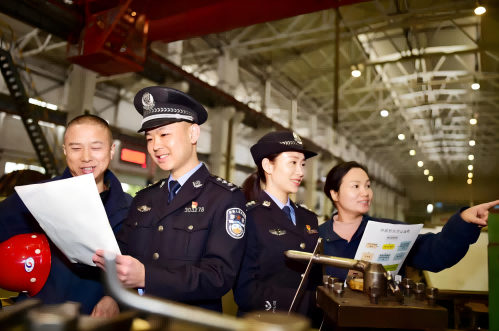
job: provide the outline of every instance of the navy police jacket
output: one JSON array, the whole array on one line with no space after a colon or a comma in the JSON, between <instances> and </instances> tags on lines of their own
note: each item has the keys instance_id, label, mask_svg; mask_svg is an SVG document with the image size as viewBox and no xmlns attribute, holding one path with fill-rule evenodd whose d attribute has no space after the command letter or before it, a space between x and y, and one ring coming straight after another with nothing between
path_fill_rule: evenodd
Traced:
<instances>
[{"instance_id":1,"label":"navy police jacket","mask_svg":"<svg viewBox=\"0 0 499 331\"><path fill-rule=\"evenodd\" d=\"M34 297L42 300L44 304L56 304L71 301L82 303L81 312L89 315L95 306L104 294L99 268L80 264L72 264L59 249L49 240L51 252L51 267L49 276L43 288ZM35 232L44 233L16 192L0 203L0 243L16 235ZM108 197L104 207L111 226L115 234L120 229L128 211L132 198L129 194L123 192L120 182L111 171L107 170L105 174L105 182L109 181L109 188ZM71 178L71 173L67 167L62 175L54 178L49 181ZM24 294L19 294L18 302L28 297Z\"/></svg>"},{"instance_id":2,"label":"navy police jacket","mask_svg":"<svg viewBox=\"0 0 499 331\"><path fill-rule=\"evenodd\" d=\"M480 228L475 224L471 224L466 222L460 217L460 213L467 208L463 208L454 214L447 222L440 233L434 233L420 234L415 242L404 263L405 265L419 269L434 272L438 272L444 269L451 267L460 261L466 254L470 245L476 242L480 234ZM324 250L325 255L347 258L353 259L355 255L366 227L368 220L384 223L397 224L407 224L403 222L389 219L377 219L365 214L359 227L349 243L340 237L333 231L332 218L324 223L319 228L319 236L323 238ZM348 270L327 266L326 273L341 280L345 280L348 273Z\"/></svg>"},{"instance_id":3,"label":"navy police jacket","mask_svg":"<svg viewBox=\"0 0 499 331\"><path fill-rule=\"evenodd\" d=\"M318 220L314 213L290 201L290 203L295 212L296 220L296 227L292 222L273 200L262 190L256 203L249 203L247 211L248 215L248 241L242 265L234 291L234 298L239 308L238 315L257 310L278 311L289 311L292 303L301 281L301 276L305 271L308 264L286 258L284 252L288 250L311 252L315 249L318 239ZM310 316L316 308L315 299L315 290L322 280L321 266L314 265L310 273L305 293L299 307L298 313Z\"/></svg>"},{"instance_id":4,"label":"navy police jacket","mask_svg":"<svg viewBox=\"0 0 499 331\"><path fill-rule=\"evenodd\" d=\"M156 296L171 300L222 312L221 298L232 288L240 265L246 242L245 229L246 224L245 205L245 198L239 187L209 173L204 164L184 183L172 201L168 205L168 179L164 179L137 193L118 239L122 254L127 254L139 260L145 267L145 294Z\"/></svg>"}]
</instances>

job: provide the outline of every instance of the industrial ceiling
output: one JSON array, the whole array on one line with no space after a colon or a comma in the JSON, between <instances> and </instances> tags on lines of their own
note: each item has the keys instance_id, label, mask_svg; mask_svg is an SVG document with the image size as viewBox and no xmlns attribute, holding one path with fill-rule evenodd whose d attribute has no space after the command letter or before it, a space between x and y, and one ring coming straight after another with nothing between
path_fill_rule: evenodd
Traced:
<instances>
[{"instance_id":1,"label":"industrial ceiling","mask_svg":"<svg viewBox=\"0 0 499 331\"><path fill-rule=\"evenodd\" d=\"M499 40L495 34L499 29L497 18L498 6L495 1L483 2L488 11L480 17L474 13L476 0L390 0L326 2L314 1L301 11L291 8L279 14L280 2L273 6L243 1L235 8L217 8L234 2L206 1L168 1L174 5L166 18L158 14L167 9L162 7L151 12L150 36L144 71L137 73L126 73L100 77L96 94L111 101L119 97L131 99L136 91L144 85L165 84L190 79L192 92L210 106L232 104L251 112L256 121L246 120L253 128L242 132L245 139L253 139L254 130L267 116L278 129L291 128L316 146L327 146L336 134L344 136L370 157L386 167L397 177L425 177L422 171L427 170L434 176L449 176L466 179L471 165L481 175L492 175L499 161ZM22 52L22 65L60 85L66 78L66 72L71 63L67 58L66 46L70 31L79 31L84 24L84 12L78 2L41 1L0 4L1 19L11 26L17 39L15 47ZM219 75L219 58L224 55L238 60L239 85L231 89L223 88ZM181 50L178 54L168 53L166 43L183 39ZM251 8L261 10L262 15L252 20L247 19ZM43 99L43 91L33 88L28 92ZM58 16L53 20L44 20L36 14L44 14ZM176 56L180 61L175 69L170 59ZM355 69L361 73L359 77L352 76ZM220 9L229 19L223 21ZM293 112L292 102L297 105L297 112ZM196 23L182 28L190 20ZM479 84L479 89L473 89L471 84Z\"/></svg>"}]
</instances>

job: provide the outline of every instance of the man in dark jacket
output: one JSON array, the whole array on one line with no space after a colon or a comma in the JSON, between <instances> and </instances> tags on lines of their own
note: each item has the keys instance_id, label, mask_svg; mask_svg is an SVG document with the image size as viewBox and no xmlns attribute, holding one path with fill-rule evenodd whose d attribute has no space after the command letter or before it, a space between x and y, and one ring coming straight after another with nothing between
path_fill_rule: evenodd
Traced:
<instances>
[{"instance_id":1,"label":"man in dark jacket","mask_svg":"<svg viewBox=\"0 0 499 331\"><path fill-rule=\"evenodd\" d=\"M112 172L107 169L114 154L115 147L110 129L106 121L96 116L90 115L82 115L74 119L69 123L65 134L63 147L68 166L61 176L55 177L49 181L59 180L90 173L94 175L95 181L109 221L114 233L119 231L126 216L132 200L131 196L123 191L120 182ZM100 269L95 267L71 263L66 257L49 239L51 254L51 267L49 276L43 288L34 297L41 299L46 304L53 304L72 301L81 303L81 313L96 316L105 316L110 317L119 313L119 309L114 300L104 294L100 276ZM41 228L17 194L16 192L0 203L0 243L16 235L35 232L44 233ZM27 298L26 294L20 293L17 302Z\"/></svg>"}]
</instances>

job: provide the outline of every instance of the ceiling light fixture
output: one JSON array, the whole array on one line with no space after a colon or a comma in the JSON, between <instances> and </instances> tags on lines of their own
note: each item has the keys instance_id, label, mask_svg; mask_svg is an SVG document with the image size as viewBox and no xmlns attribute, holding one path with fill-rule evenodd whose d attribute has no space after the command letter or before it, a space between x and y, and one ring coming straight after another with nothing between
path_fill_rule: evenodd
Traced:
<instances>
[{"instance_id":1,"label":"ceiling light fixture","mask_svg":"<svg viewBox=\"0 0 499 331\"><path fill-rule=\"evenodd\" d=\"M473 169L473 165L469 165L468 168L468 170L472 171Z\"/></svg>"},{"instance_id":2,"label":"ceiling light fixture","mask_svg":"<svg viewBox=\"0 0 499 331\"><path fill-rule=\"evenodd\" d=\"M351 73L353 77L357 77L356 78L361 76L361 71L360 71L363 67L362 65L358 65L358 66L353 65L351 68L352 72Z\"/></svg>"},{"instance_id":3,"label":"ceiling light fixture","mask_svg":"<svg viewBox=\"0 0 499 331\"><path fill-rule=\"evenodd\" d=\"M472 125L476 125L477 123L477 119L473 118L470 119L470 124Z\"/></svg>"},{"instance_id":4,"label":"ceiling light fixture","mask_svg":"<svg viewBox=\"0 0 499 331\"><path fill-rule=\"evenodd\" d=\"M472 179L467 179L467 183L469 184L472 184Z\"/></svg>"},{"instance_id":5,"label":"ceiling light fixture","mask_svg":"<svg viewBox=\"0 0 499 331\"><path fill-rule=\"evenodd\" d=\"M468 158L470 160L474 160L474 155L469 155Z\"/></svg>"},{"instance_id":6,"label":"ceiling light fixture","mask_svg":"<svg viewBox=\"0 0 499 331\"><path fill-rule=\"evenodd\" d=\"M473 173L469 172L471 173L468 173L468 178L473 178Z\"/></svg>"},{"instance_id":7,"label":"ceiling light fixture","mask_svg":"<svg viewBox=\"0 0 499 331\"><path fill-rule=\"evenodd\" d=\"M428 179L428 181L432 182L434 178L432 177L434 176L429 176Z\"/></svg>"},{"instance_id":8,"label":"ceiling light fixture","mask_svg":"<svg viewBox=\"0 0 499 331\"><path fill-rule=\"evenodd\" d=\"M382 110L380 113L381 116L383 117L387 117L389 114L390 113L386 110Z\"/></svg>"},{"instance_id":9,"label":"ceiling light fixture","mask_svg":"<svg viewBox=\"0 0 499 331\"><path fill-rule=\"evenodd\" d=\"M409 154L412 156L414 156L416 153L416 151L414 150L410 150Z\"/></svg>"},{"instance_id":10,"label":"ceiling light fixture","mask_svg":"<svg viewBox=\"0 0 499 331\"><path fill-rule=\"evenodd\" d=\"M429 175L429 170L427 169L424 170L424 175Z\"/></svg>"},{"instance_id":11,"label":"ceiling light fixture","mask_svg":"<svg viewBox=\"0 0 499 331\"><path fill-rule=\"evenodd\" d=\"M481 15L485 13L486 12L486 8L484 7L477 1L477 6L474 11L476 15Z\"/></svg>"},{"instance_id":12,"label":"ceiling light fixture","mask_svg":"<svg viewBox=\"0 0 499 331\"><path fill-rule=\"evenodd\" d=\"M469 143L470 146L475 146L475 141L474 140L470 140Z\"/></svg>"},{"instance_id":13,"label":"ceiling light fixture","mask_svg":"<svg viewBox=\"0 0 499 331\"><path fill-rule=\"evenodd\" d=\"M398 137L399 140L404 140L405 139L405 135L403 134L399 134Z\"/></svg>"},{"instance_id":14,"label":"ceiling light fixture","mask_svg":"<svg viewBox=\"0 0 499 331\"><path fill-rule=\"evenodd\" d=\"M428 204L427 207L427 211L428 213L432 213L433 209L433 204Z\"/></svg>"},{"instance_id":15,"label":"ceiling light fixture","mask_svg":"<svg viewBox=\"0 0 499 331\"><path fill-rule=\"evenodd\" d=\"M417 163L418 167L422 167L424 165L423 161L420 161Z\"/></svg>"},{"instance_id":16,"label":"ceiling light fixture","mask_svg":"<svg viewBox=\"0 0 499 331\"><path fill-rule=\"evenodd\" d=\"M480 84L476 82L472 84L471 87L473 90L479 90L480 88Z\"/></svg>"}]
</instances>

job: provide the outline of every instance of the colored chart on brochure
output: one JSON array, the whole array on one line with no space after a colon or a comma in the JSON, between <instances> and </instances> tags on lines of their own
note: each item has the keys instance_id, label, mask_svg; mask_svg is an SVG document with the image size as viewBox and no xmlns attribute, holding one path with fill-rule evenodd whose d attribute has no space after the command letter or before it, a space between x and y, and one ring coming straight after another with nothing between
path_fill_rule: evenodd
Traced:
<instances>
[{"instance_id":1,"label":"colored chart on brochure","mask_svg":"<svg viewBox=\"0 0 499 331\"><path fill-rule=\"evenodd\" d=\"M380 263L389 271L393 274L398 274L400 269L424 224L409 225L411 224L391 224L372 221L368 221L366 228L355 256L355 260L362 260L374 263Z\"/></svg>"}]
</instances>

